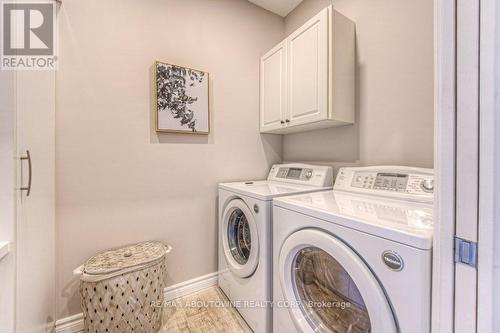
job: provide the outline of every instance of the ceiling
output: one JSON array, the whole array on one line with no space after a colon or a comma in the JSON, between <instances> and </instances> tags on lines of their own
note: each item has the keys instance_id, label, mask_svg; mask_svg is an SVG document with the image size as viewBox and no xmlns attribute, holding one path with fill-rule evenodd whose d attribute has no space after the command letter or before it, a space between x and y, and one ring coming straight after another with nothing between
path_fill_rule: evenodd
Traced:
<instances>
[{"instance_id":1,"label":"ceiling","mask_svg":"<svg viewBox=\"0 0 500 333\"><path fill-rule=\"evenodd\" d=\"M287 16L298 4L302 2L302 0L247 0L261 7L279 15L283 17Z\"/></svg>"}]
</instances>

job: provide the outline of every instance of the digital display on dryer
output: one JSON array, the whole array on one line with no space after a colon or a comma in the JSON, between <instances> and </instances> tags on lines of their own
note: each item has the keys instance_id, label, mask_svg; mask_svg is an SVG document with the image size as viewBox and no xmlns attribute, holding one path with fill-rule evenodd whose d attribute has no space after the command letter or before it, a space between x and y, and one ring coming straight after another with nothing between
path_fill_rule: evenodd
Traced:
<instances>
[{"instance_id":1,"label":"digital display on dryer","mask_svg":"<svg viewBox=\"0 0 500 333\"><path fill-rule=\"evenodd\" d=\"M375 180L374 189L388 190L397 191L401 192L405 190L408 182L408 174L386 173L378 173Z\"/></svg>"},{"instance_id":2,"label":"digital display on dryer","mask_svg":"<svg viewBox=\"0 0 500 333\"><path fill-rule=\"evenodd\" d=\"M302 170L301 168L289 168L289 170L287 174L287 178L296 179L300 179L301 174Z\"/></svg>"}]
</instances>

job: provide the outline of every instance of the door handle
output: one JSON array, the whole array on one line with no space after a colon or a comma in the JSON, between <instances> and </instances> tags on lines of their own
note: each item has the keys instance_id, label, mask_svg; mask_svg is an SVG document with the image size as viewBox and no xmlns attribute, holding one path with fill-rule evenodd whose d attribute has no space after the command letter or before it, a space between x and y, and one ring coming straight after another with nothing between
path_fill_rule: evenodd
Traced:
<instances>
[{"instance_id":1,"label":"door handle","mask_svg":"<svg viewBox=\"0 0 500 333\"><path fill-rule=\"evenodd\" d=\"M27 198L28 197L30 196L32 180L32 163L30 153L28 149L26 152L26 156L21 156L20 159L21 161L26 160L28 161L28 184L26 187L22 187L21 185L20 189L22 191L27 191L26 194Z\"/></svg>"}]
</instances>

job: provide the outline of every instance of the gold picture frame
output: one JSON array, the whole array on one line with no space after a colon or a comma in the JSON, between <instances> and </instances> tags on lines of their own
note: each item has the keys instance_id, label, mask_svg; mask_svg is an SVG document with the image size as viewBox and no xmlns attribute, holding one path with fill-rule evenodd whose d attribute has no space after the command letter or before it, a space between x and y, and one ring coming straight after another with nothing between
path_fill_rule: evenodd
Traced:
<instances>
[{"instance_id":1,"label":"gold picture frame","mask_svg":"<svg viewBox=\"0 0 500 333\"><path fill-rule=\"evenodd\" d=\"M153 81L154 101L155 123L155 131L161 133L176 133L202 135L210 135L211 125L210 90L210 76L209 72L193 68L161 61L155 61L153 67ZM162 80L168 82L160 90L158 79L160 75L166 79ZM206 110L203 109L205 105L206 98ZM160 105L164 106L160 111ZM184 101L179 104L179 100ZM206 92L204 87L206 84Z\"/></svg>"}]
</instances>

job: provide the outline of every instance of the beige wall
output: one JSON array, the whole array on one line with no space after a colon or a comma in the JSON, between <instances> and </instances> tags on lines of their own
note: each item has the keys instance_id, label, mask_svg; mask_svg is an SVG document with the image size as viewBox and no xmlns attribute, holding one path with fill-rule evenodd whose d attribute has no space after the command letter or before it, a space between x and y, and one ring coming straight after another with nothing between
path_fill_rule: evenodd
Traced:
<instances>
[{"instance_id":1,"label":"beige wall","mask_svg":"<svg viewBox=\"0 0 500 333\"><path fill-rule=\"evenodd\" d=\"M70 272L98 250L148 239L164 239L175 247L169 259L169 285L215 271L217 254L216 183L223 181L264 177L270 165L281 160L313 161L334 164L401 164L432 167L433 122L432 49L432 0L335 0L335 8L357 23L357 120L355 125L284 136L258 135L258 117L259 59L262 54L330 2L325 0L306 0L284 20L243 0L129 0L89 1L65 0L60 13L60 58L57 76L57 139L58 299L58 318L79 312L78 281ZM151 95L151 65L156 59L208 70L211 76L212 133L208 136L158 135L153 130Z\"/></svg>"},{"instance_id":2,"label":"beige wall","mask_svg":"<svg viewBox=\"0 0 500 333\"><path fill-rule=\"evenodd\" d=\"M283 160L316 161L335 164L359 164L364 165L391 164L433 167L433 0L334 0L335 8L356 23L357 62L356 107L356 125L320 130L312 132L286 135L283 140ZM290 33L323 8L330 4L330 0L306 0L285 18L286 35Z\"/></svg>"},{"instance_id":3,"label":"beige wall","mask_svg":"<svg viewBox=\"0 0 500 333\"><path fill-rule=\"evenodd\" d=\"M125 0L89 1L65 0L60 13L60 58L57 76L57 160L58 278L58 318L80 312L77 282L71 271L98 250L123 244L151 239L165 240L173 245L174 250L169 259L168 285L216 271L217 249L216 199L218 182L265 177L271 163L279 162L282 154L280 136L259 136L258 124L259 56L283 38L284 20L243 0L151 0L147 1ZM151 67L155 59L204 69L210 72L213 124L210 136L158 135L153 131L151 97Z\"/></svg>"}]
</instances>

